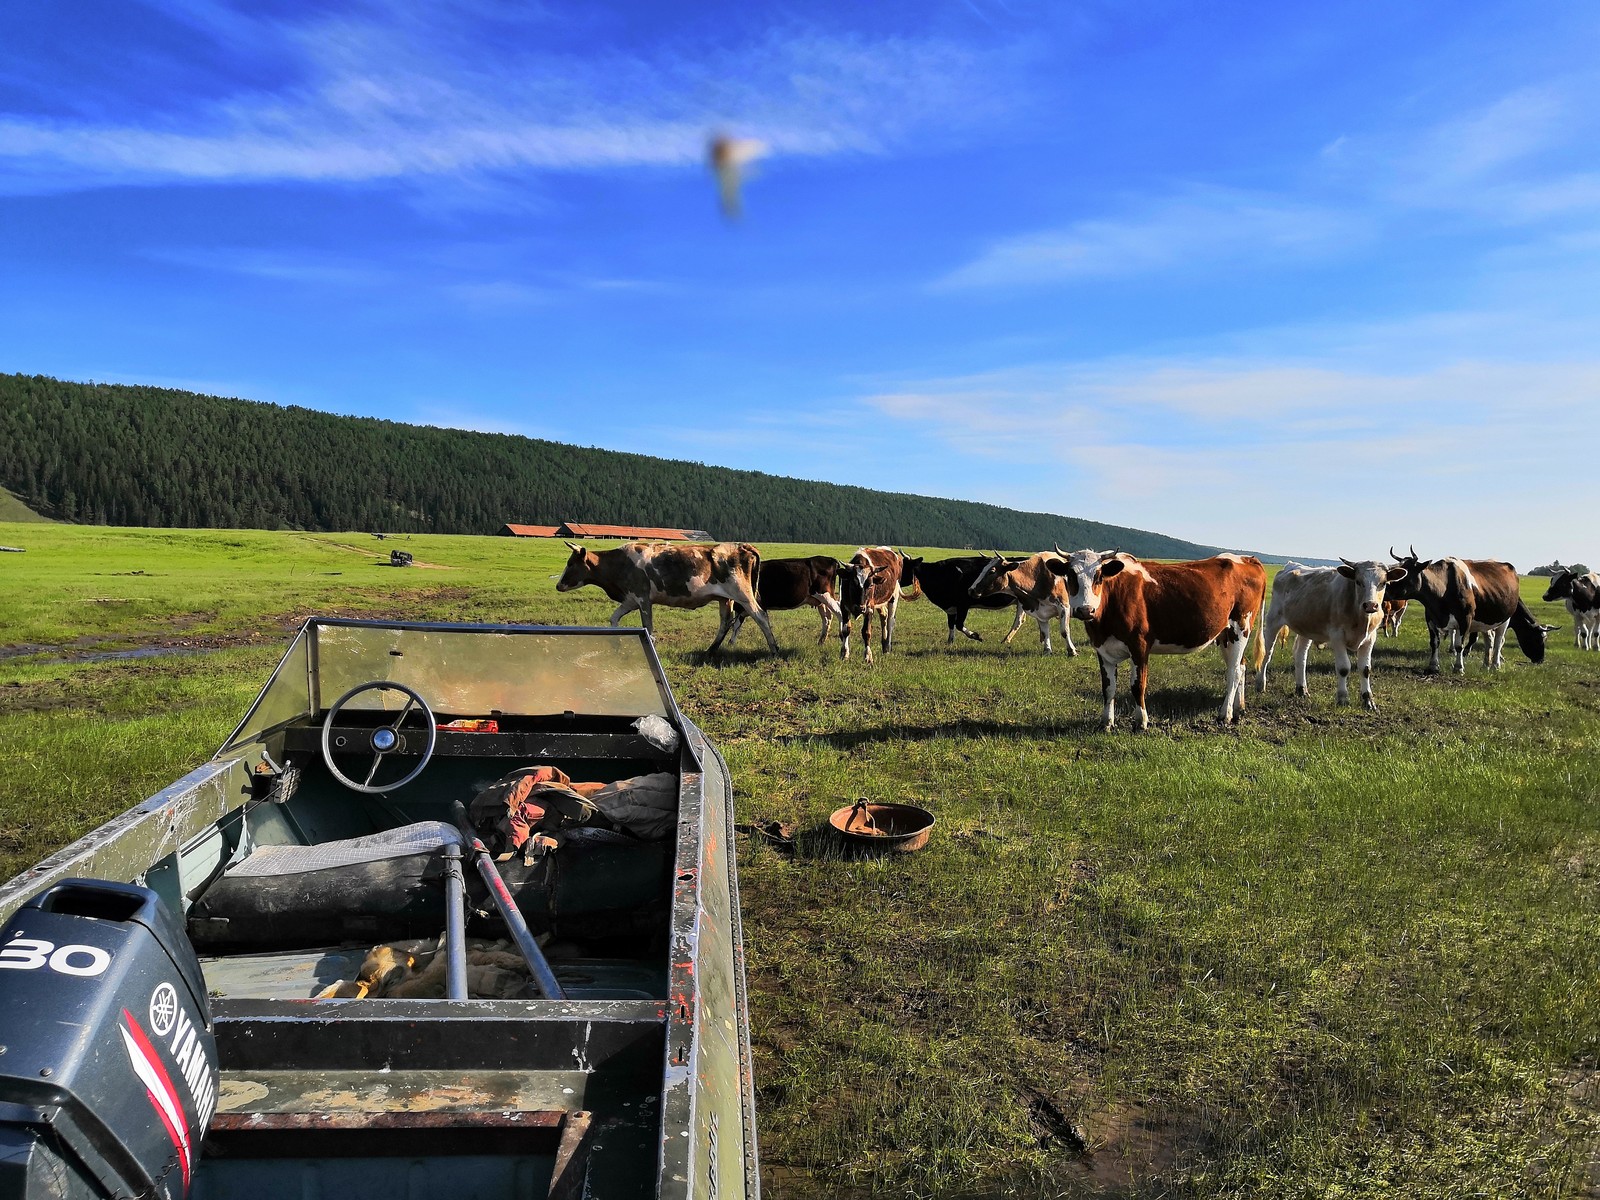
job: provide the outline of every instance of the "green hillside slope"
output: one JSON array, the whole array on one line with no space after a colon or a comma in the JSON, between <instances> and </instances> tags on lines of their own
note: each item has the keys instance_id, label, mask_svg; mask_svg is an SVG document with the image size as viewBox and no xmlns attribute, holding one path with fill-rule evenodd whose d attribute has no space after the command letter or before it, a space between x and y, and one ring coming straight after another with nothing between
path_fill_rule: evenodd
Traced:
<instances>
[{"instance_id":1,"label":"green hillside slope","mask_svg":"<svg viewBox=\"0 0 1600 1200\"><path fill-rule=\"evenodd\" d=\"M0 374L0 482L37 511L67 521L121 525L493 533L505 522L548 524L570 521L700 528L719 538L790 542L859 542L1013 549L1061 545L1116 547L1144 556L1179 558L1211 553L1214 548L1125 527L964 501L899 494L568 445L517 436L424 427L151 387L70 383L46 377Z\"/></svg>"},{"instance_id":2,"label":"green hillside slope","mask_svg":"<svg viewBox=\"0 0 1600 1200\"><path fill-rule=\"evenodd\" d=\"M7 490L0 488L0 522L50 522L51 518L40 515Z\"/></svg>"}]
</instances>

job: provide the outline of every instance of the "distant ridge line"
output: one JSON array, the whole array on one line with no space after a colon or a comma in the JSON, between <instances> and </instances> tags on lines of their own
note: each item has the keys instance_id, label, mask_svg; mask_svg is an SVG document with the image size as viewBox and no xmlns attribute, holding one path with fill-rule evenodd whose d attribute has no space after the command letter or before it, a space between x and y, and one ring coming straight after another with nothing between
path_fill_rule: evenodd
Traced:
<instances>
[{"instance_id":1,"label":"distant ridge line","mask_svg":"<svg viewBox=\"0 0 1600 1200\"><path fill-rule=\"evenodd\" d=\"M67 521L121 525L494 534L508 523L555 525L573 516L609 524L709 530L719 539L794 543L860 543L1005 549L1094 546L1161 558L1202 557L1218 549L1166 535L1072 517L1026 512L970 501L895 493L508 435L441 428L147 386L80 383L0 372L0 483L40 515Z\"/></svg>"}]
</instances>

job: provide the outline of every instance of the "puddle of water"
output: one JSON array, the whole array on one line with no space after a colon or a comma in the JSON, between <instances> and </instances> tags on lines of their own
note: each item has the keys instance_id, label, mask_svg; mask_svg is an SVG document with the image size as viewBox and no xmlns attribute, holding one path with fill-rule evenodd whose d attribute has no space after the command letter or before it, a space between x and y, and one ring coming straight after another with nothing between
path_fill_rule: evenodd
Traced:
<instances>
[{"instance_id":1,"label":"puddle of water","mask_svg":"<svg viewBox=\"0 0 1600 1200\"><path fill-rule=\"evenodd\" d=\"M124 650L100 652L71 656L60 661L85 662L94 662L131 659L139 659L202 654L215 652L221 647L165 646L151 646Z\"/></svg>"},{"instance_id":2,"label":"puddle of water","mask_svg":"<svg viewBox=\"0 0 1600 1200\"><path fill-rule=\"evenodd\" d=\"M76 650L72 646L21 644L0 648L0 661L17 658L38 656L40 665L63 663L89 663L205 654L215 652L224 647L180 646L149 646L118 650L92 651Z\"/></svg>"}]
</instances>

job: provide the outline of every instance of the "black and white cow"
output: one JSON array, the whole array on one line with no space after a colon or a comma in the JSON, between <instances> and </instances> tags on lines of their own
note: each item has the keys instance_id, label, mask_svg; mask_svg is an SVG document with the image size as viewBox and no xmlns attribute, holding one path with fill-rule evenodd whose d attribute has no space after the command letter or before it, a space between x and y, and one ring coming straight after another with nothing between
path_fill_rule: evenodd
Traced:
<instances>
[{"instance_id":1,"label":"black and white cow","mask_svg":"<svg viewBox=\"0 0 1600 1200\"><path fill-rule=\"evenodd\" d=\"M616 627L624 615L638 608L644 628L653 632L653 606L658 605L692 609L716 602L722 612L719 630L707 653L714 655L732 627L736 609L748 613L762 628L772 653L779 650L769 622L756 597L762 562L758 551L747 543L722 543L711 546L637 542L598 552L568 541L570 557L556 585L557 592L568 592L590 584L599 587L618 605L609 623Z\"/></svg>"},{"instance_id":2,"label":"black and white cow","mask_svg":"<svg viewBox=\"0 0 1600 1200\"><path fill-rule=\"evenodd\" d=\"M1564 570L1554 577L1543 598L1546 602L1562 601L1574 622L1575 646L1580 649L1600 650L1600 573L1590 572L1580 576L1569 570Z\"/></svg>"},{"instance_id":3,"label":"black and white cow","mask_svg":"<svg viewBox=\"0 0 1600 1200\"><path fill-rule=\"evenodd\" d=\"M1557 627L1538 624L1521 598L1518 577L1513 565L1496 560L1466 560L1452 557L1422 561L1412 546L1410 555L1402 559L1390 548L1397 565L1408 573L1391 591L1392 596L1421 602L1431 638L1428 673L1439 673L1440 644L1447 633L1451 635L1455 672L1464 674L1466 656L1478 634L1486 635L1485 668L1497 669L1502 665L1504 639L1508 626L1531 663L1542 663L1546 653L1546 634Z\"/></svg>"},{"instance_id":4,"label":"black and white cow","mask_svg":"<svg viewBox=\"0 0 1600 1200\"><path fill-rule=\"evenodd\" d=\"M1009 642L1023 621L1023 613L1014 596L1000 594L979 598L971 595L971 587L992 560L986 555L956 557L930 562L917 558L906 558L912 580L919 586L924 597L947 614L947 644L952 643L957 632L972 640L981 641L981 635L965 627L967 617L971 609L1015 609L1015 620L1004 641ZM1013 565L1022 559L1010 559Z\"/></svg>"}]
</instances>

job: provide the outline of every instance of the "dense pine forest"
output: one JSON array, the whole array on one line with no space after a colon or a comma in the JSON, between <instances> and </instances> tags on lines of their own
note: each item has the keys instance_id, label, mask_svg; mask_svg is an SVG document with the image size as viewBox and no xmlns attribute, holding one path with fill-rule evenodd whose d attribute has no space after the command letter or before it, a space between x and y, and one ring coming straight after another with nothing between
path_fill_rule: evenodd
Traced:
<instances>
[{"instance_id":1,"label":"dense pine forest","mask_svg":"<svg viewBox=\"0 0 1600 1200\"><path fill-rule=\"evenodd\" d=\"M1212 549L1150 532L970 502L897 494L505 435L425 427L152 387L71 383L46 377L0 374L0 483L38 513L62 521L116 525L493 534L506 522L554 525L568 521L697 528L723 539L831 543L860 542L957 547L1115 546L1150 557L1192 557Z\"/></svg>"}]
</instances>

